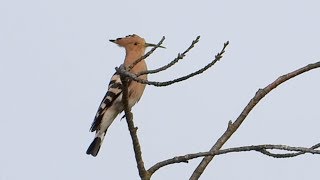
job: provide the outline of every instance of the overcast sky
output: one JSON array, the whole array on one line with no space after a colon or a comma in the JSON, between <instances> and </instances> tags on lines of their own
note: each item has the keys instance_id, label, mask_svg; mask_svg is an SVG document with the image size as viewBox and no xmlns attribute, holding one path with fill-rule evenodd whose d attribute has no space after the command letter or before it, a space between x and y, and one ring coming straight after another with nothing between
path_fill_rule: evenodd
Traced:
<instances>
[{"instance_id":1,"label":"overcast sky","mask_svg":"<svg viewBox=\"0 0 320 180\"><path fill-rule=\"evenodd\" d=\"M147 168L159 161L179 155L209 150L210 148L226 129L228 121L236 118L258 89L267 85L279 76L311 63L319 61L320 57L319 1L291 1L287 0L251 1L157 1L93 1L71 0L67 1L21 0L1 0L0 5L0 80L1 84L0 103L0 140L1 144L0 159L0 180L12 180L31 179L35 180L94 179L139 179L130 138L126 122L118 117L110 128L99 154L96 158L84 154L94 136L89 129L115 67L120 65L124 58L124 50L109 42L108 40L136 33L151 43L157 43L163 36L167 36L164 45L168 48L157 50L148 60L148 65L151 69L164 65L186 49L197 35L201 36L200 42L188 55L185 59L170 70L149 77L150 80L165 81L184 75L196 70L210 62L226 41L231 41L223 59L208 71L187 81L164 88L148 86L140 102L133 108L134 120L137 126L145 164ZM320 70L318 69L304 74L282 85L265 97L251 113L243 124L224 147L264 144L284 144L294 146L311 146L319 142L320 138L319 128L320 122L319 110ZM290 179L294 180L318 178L320 157L316 155L306 155L289 159L274 159L254 152L228 154L216 157L201 177L202 180L217 179ZM186 163L169 166L158 171L153 176L153 180L176 179L188 179L201 159L196 159Z\"/></svg>"}]
</instances>

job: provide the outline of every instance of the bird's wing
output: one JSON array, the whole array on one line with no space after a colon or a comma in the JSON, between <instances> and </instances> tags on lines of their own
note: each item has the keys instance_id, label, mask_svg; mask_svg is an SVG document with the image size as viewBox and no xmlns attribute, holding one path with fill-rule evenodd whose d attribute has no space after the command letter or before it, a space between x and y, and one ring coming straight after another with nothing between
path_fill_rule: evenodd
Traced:
<instances>
[{"instance_id":1,"label":"bird's wing","mask_svg":"<svg viewBox=\"0 0 320 180\"><path fill-rule=\"evenodd\" d=\"M94 120L90 129L91 132L97 130L102 120L102 118L104 114L109 107L113 105L113 103L118 96L122 93L122 83L120 77L120 75L116 72L112 77L108 86L108 90L101 103L99 107Z\"/></svg>"}]
</instances>

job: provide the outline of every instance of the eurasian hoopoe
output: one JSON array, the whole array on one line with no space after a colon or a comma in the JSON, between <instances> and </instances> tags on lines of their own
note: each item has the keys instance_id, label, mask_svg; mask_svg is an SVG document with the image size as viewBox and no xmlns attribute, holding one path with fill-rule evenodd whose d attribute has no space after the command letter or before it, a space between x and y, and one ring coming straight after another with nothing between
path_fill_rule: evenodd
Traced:
<instances>
[{"instance_id":1,"label":"eurasian hoopoe","mask_svg":"<svg viewBox=\"0 0 320 180\"><path fill-rule=\"evenodd\" d=\"M122 95L122 85L119 74L115 73L112 77L108 87L108 90L101 103L99 107L94 120L90 129L91 132L96 131L95 137L93 141L85 153L90 154L95 157L98 153L108 128L112 123L119 113L123 112ZM146 48L152 46L157 46L153 44L146 43L145 40L137 35L133 34L134 35L129 35L123 38L118 38L115 40L109 40L114 43L125 48L126 54L124 62L124 66L127 67L131 65L136 60L144 55ZM134 106L138 101L141 97L143 93L145 88L145 84L142 84L135 81L130 81L128 87L128 104L130 108ZM130 72L136 74L142 71L147 71L147 66L145 60L142 60L131 69ZM147 74L138 77L142 79L147 80Z\"/></svg>"}]
</instances>

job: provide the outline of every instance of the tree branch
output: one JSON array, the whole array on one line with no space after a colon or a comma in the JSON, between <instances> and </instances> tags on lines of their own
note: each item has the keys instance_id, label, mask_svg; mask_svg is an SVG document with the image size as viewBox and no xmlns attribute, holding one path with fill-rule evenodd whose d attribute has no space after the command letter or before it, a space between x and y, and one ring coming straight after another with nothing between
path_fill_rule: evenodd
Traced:
<instances>
[{"instance_id":1,"label":"tree branch","mask_svg":"<svg viewBox=\"0 0 320 180\"><path fill-rule=\"evenodd\" d=\"M279 77L273 82L264 88L257 91L255 95L250 101L238 117L234 123L230 122L227 129L224 133L217 141L210 150L210 152L217 152L232 135L239 127L251 111L259 101L275 88L279 85L292 78L306 72L316 68L320 68L320 60L319 62L313 63L289 73ZM210 156L208 156L203 158L203 159L198 166L194 171L190 178L190 180L195 180L199 179L199 178L204 171L207 166L211 161L213 159L214 155Z\"/></svg>"},{"instance_id":2,"label":"tree branch","mask_svg":"<svg viewBox=\"0 0 320 180\"><path fill-rule=\"evenodd\" d=\"M187 75L173 80L162 82L151 81L145 80L142 79L137 77L137 75L131 73L124 69L115 68L118 73L127 77L133 80L143 84L153 85L158 87L167 86L171 85L172 84L186 80L194 76L202 73L207 70L211 67L218 61L222 58L225 51L225 48L228 46L229 42L228 40L224 45L222 49L215 57L215 59L204 67L194 72Z\"/></svg>"},{"instance_id":3,"label":"tree branch","mask_svg":"<svg viewBox=\"0 0 320 180\"><path fill-rule=\"evenodd\" d=\"M137 134L137 127L135 127L133 120L133 115L131 112L131 110L128 105L128 78L121 75L122 76L120 76L123 87L122 85L122 101L124 108L125 115L133 145L134 152L135 154L135 158L137 163L137 167L139 172L139 174L142 180L149 180L150 178L149 173L146 171L142 157L142 154L140 145ZM125 69L124 65L122 65L118 68L121 69Z\"/></svg>"},{"instance_id":4,"label":"tree branch","mask_svg":"<svg viewBox=\"0 0 320 180\"><path fill-rule=\"evenodd\" d=\"M243 110L234 123L230 121L227 129L208 152L201 152L192 154L188 154L183 156L179 156L159 162L147 170L145 168L141 153L141 149L137 135L137 127L134 126L133 117L131 110L128 106L128 80L134 80L140 83L161 87L162 86L167 86L182 81L186 80L194 76L202 73L214 65L218 61L221 59L229 42L224 43L222 50L216 55L214 60L202 68L190 74L168 81L162 82L150 81L139 78L140 75L157 73L165 70L169 68L185 57L185 56L194 46L199 40L200 36L199 35L181 55L180 52L176 58L166 65L156 69L147 71L144 71L137 74L133 74L129 71L138 63L150 55L161 45L165 38L164 36L159 43L147 53L138 59L127 68L126 69L123 65L115 70L120 74L123 87L123 95L122 100L129 131L132 139L135 156L140 177L144 180L149 180L154 172L163 167L172 164L183 162L187 163L189 160L200 157L204 157L201 162L195 170L190 178L192 180L198 179L204 171L215 155L224 154L234 152L253 151L253 150L274 158L284 158L293 157L307 153L320 154L320 150L314 150L320 147L320 143L315 145L310 148L285 146L285 145L268 145L247 146L232 148L221 150L220 149L224 144L240 126L251 111L260 100L279 85L292 78L313 69L320 67L320 62L314 63L287 74L279 77L273 82L264 88L258 90L254 96ZM267 151L273 149L291 151L296 151L293 153L278 154Z\"/></svg>"},{"instance_id":5,"label":"tree branch","mask_svg":"<svg viewBox=\"0 0 320 180\"><path fill-rule=\"evenodd\" d=\"M268 151L265 149L263 149L259 150L261 151L257 150L258 151L261 153L274 158L289 158L298 156L304 154L309 152L307 152L301 151L296 153L292 153L280 154L272 153ZM319 143L315 145L308 149L316 149L320 147L320 143Z\"/></svg>"},{"instance_id":6,"label":"tree branch","mask_svg":"<svg viewBox=\"0 0 320 180\"><path fill-rule=\"evenodd\" d=\"M203 152L188 154L181 156L177 156L173 158L169 159L159 162L147 170L152 175L154 172L163 167L169 165L183 162L184 163L188 163L188 161L196 158L210 156L220 155L230 153L238 152L255 151L262 153L261 151L274 150L275 150L295 151L299 153L287 153L290 154L298 154L295 156L301 155L306 153L315 154L320 154L320 150L314 150L320 146L320 143L315 145L310 148L300 147L296 147L284 145L270 145L272 144L258 145L246 146L230 148L221 150L205 152ZM284 156L288 154L286 154L275 154L273 155ZM273 157L275 156L270 156Z\"/></svg>"}]
</instances>

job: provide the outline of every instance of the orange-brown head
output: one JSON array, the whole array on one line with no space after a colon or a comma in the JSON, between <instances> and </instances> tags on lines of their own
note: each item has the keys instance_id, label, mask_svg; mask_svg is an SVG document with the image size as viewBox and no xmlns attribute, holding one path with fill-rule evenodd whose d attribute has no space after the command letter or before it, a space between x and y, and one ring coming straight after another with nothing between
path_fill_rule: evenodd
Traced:
<instances>
[{"instance_id":1,"label":"orange-brown head","mask_svg":"<svg viewBox=\"0 0 320 180\"><path fill-rule=\"evenodd\" d=\"M111 40L109 41L115 43L121 47L123 47L127 50L125 51L130 51L143 50L143 51L148 47L155 47L156 45L154 44L146 43L144 39L135 34L131 35L129 35L125 37L121 38L117 38L116 40ZM163 46L159 46L159 47L164 48Z\"/></svg>"}]
</instances>

